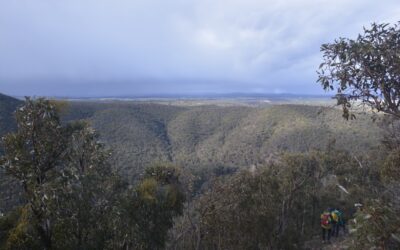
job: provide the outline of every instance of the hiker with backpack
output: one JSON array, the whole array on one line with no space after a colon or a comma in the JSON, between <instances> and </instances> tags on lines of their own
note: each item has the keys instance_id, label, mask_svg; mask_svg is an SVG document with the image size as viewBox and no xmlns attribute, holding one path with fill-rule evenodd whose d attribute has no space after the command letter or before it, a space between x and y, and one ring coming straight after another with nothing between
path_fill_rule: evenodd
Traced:
<instances>
[{"instance_id":1,"label":"hiker with backpack","mask_svg":"<svg viewBox=\"0 0 400 250\"><path fill-rule=\"evenodd\" d=\"M330 210L332 218L332 236L338 237L338 233L339 229L338 227L339 223L339 213L337 209L334 208Z\"/></svg>"},{"instance_id":2,"label":"hiker with backpack","mask_svg":"<svg viewBox=\"0 0 400 250\"><path fill-rule=\"evenodd\" d=\"M331 210L332 220L332 235L338 238L339 234L340 227L343 227L343 231L345 230L345 226L344 224L343 213L338 209L333 209Z\"/></svg>"},{"instance_id":3,"label":"hiker with backpack","mask_svg":"<svg viewBox=\"0 0 400 250\"><path fill-rule=\"evenodd\" d=\"M330 211L330 209L326 209L320 216L321 220L320 224L322 229L322 237L323 243L327 243L326 242L330 243L331 234L332 230L332 215Z\"/></svg>"}]
</instances>

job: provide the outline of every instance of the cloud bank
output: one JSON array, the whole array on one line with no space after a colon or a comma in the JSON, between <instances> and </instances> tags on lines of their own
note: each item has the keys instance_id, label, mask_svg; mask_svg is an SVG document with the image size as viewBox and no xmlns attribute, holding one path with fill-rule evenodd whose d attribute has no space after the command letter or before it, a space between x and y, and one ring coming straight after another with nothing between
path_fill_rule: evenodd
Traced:
<instances>
[{"instance_id":1,"label":"cloud bank","mask_svg":"<svg viewBox=\"0 0 400 250\"><path fill-rule=\"evenodd\" d=\"M321 60L319 49L322 43L330 42L337 37L354 37L372 22L396 22L400 12L400 3L396 0L379 1L365 0L339 0L335 1L321 0L290 0L286 1L258 0L146 0L58 0L22 0L16 1L0 0L0 92L16 95L95 96L116 95L132 95L202 93L260 92L277 93L283 92L319 94L323 92L316 82L316 70Z\"/></svg>"}]
</instances>

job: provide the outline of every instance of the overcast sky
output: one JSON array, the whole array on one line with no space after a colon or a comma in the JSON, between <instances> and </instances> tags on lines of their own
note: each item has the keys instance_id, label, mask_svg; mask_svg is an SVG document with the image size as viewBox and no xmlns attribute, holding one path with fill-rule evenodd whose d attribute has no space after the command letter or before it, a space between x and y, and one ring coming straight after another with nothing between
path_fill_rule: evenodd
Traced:
<instances>
[{"instance_id":1,"label":"overcast sky","mask_svg":"<svg viewBox=\"0 0 400 250\"><path fill-rule=\"evenodd\" d=\"M320 45L341 36L355 38L362 28L373 22L396 22L400 20L400 0L279 0L140 0L0 0L0 92L13 95L66 96L117 96L163 94L248 92L255 93L299 93L320 94L324 93L316 82L316 70L321 60Z\"/></svg>"}]
</instances>

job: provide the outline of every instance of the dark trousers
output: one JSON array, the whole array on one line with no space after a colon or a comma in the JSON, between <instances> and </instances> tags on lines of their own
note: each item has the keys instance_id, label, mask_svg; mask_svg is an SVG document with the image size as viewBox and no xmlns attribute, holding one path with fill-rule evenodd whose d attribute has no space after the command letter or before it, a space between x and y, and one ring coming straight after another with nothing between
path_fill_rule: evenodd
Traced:
<instances>
[{"instance_id":1,"label":"dark trousers","mask_svg":"<svg viewBox=\"0 0 400 250\"><path fill-rule=\"evenodd\" d=\"M327 241L326 240L330 241L331 235L331 231L333 230L329 229L322 228L322 237L323 241Z\"/></svg>"},{"instance_id":2,"label":"dark trousers","mask_svg":"<svg viewBox=\"0 0 400 250\"><path fill-rule=\"evenodd\" d=\"M337 237L338 237L339 233L339 227L340 227L338 223L333 223L332 226L332 236Z\"/></svg>"}]
</instances>

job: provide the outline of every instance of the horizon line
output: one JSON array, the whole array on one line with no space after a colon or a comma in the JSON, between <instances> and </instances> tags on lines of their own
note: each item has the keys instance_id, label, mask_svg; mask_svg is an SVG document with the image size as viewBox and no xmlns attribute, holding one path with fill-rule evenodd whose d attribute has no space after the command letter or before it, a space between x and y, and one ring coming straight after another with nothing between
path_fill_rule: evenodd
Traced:
<instances>
[{"instance_id":1,"label":"horizon line","mask_svg":"<svg viewBox=\"0 0 400 250\"><path fill-rule=\"evenodd\" d=\"M143 94L121 95L8 95L15 98L33 97L36 98L44 98L67 99L126 99L157 98L244 98L283 97L293 97L326 98L331 97L335 94L328 93L324 94L297 93L279 93L263 92L264 93L241 92L215 93L165 93Z\"/></svg>"}]
</instances>

